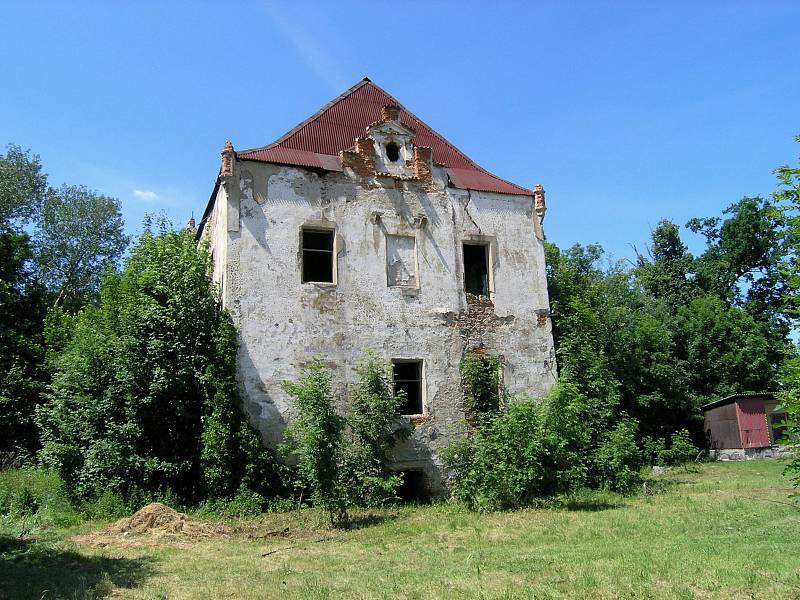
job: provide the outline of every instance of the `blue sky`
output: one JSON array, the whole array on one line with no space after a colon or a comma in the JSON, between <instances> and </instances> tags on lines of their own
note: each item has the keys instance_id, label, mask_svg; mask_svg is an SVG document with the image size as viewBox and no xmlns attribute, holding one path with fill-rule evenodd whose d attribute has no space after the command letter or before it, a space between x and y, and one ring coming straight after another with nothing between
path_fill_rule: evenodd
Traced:
<instances>
[{"instance_id":1,"label":"blue sky","mask_svg":"<svg viewBox=\"0 0 800 600\"><path fill-rule=\"evenodd\" d=\"M713 216L743 195L768 195L774 188L773 168L796 161L800 148L792 139L800 130L800 2L302 2L4 2L1 35L0 144L15 142L40 154L52 184L81 183L121 200L129 231L138 232L144 213L163 210L179 224L203 211L219 165L219 151L228 137L240 149L267 144L363 77L370 77L474 160L500 176L526 186L543 182L548 196L547 236L561 246L598 241L617 258L633 257L632 244L642 249L659 218L670 218L682 225L692 216Z\"/></svg>"}]
</instances>

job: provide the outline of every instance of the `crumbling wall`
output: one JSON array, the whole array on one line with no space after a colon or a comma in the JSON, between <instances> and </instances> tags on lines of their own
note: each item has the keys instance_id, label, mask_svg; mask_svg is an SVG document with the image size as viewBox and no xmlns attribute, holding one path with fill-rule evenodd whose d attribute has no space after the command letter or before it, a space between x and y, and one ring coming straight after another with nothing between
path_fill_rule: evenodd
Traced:
<instances>
[{"instance_id":1,"label":"crumbling wall","mask_svg":"<svg viewBox=\"0 0 800 600\"><path fill-rule=\"evenodd\" d=\"M507 390L543 394L555 380L552 339L548 311L541 230L531 197L470 192L447 187L445 172L434 166L427 182L386 177L365 178L357 173L325 172L237 160L232 176L237 185L226 188L234 197L238 228L227 227L227 273L236 270L236 283L225 287L224 304L230 309L240 333L239 378L246 409L269 445L276 446L293 411L281 384L282 380L298 378L301 368L318 354L335 373L338 395L343 398L355 378L354 367L368 349L388 359L423 359L425 388L423 414L412 418L413 436L394 453L397 469L422 470L431 492L442 490L440 449L464 430L463 396L459 366L464 353L479 346L502 359L503 384ZM335 229L336 283L300 283L301 231L303 227ZM492 298L467 301L464 291L461 245L464 240L485 240L492 248ZM392 264L392 251L406 262L412 254L409 238L413 239L414 279L391 283L386 266ZM391 236L405 238L399 251L386 242Z\"/></svg>"}]
</instances>

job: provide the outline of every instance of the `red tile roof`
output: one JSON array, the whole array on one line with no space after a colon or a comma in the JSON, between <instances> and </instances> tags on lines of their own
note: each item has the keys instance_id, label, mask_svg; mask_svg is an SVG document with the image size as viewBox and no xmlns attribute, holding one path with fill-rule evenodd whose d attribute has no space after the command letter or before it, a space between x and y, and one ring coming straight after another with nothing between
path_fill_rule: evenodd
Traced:
<instances>
[{"instance_id":1,"label":"red tile roof","mask_svg":"<svg viewBox=\"0 0 800 600\"><path fill-rule=\"evenodd\" d=\"M434 162L447 168L452 184L458 188L518 195L533 195L532 191L499 178L480 167L400 104L389 94L366 78L271 144L260 148L235 152L238 159L284 164L340 171L339 151L352 149L356 138L364 136L368 126L380 120L382 107L392 104L400 106L400 119L402 123L416 131L415 145L432 148Z\"/></svg>"}]
</instances>

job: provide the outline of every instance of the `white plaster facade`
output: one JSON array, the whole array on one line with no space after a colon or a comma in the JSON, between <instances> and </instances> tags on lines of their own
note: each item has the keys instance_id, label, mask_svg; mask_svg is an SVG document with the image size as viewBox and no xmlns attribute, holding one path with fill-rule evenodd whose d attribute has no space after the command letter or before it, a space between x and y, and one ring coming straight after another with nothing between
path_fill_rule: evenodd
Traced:
<instances>
[{"instance_id":1,"label":"white plaster facade","mask_svg":"<svg viewBox=\"0 0 800 600\"><path fill-rule=\"evenodd\" d=\"M415 359L423 361L423 414L411 417L413 436L394 452L397 469L423 471L429 493L441 492L444 478L438 451L465 430L460 363L465 353L478 347L502 360L502 383L509 392L543 396L557 378L545 274L542 225L532 196L503 194L458 189L449 184L446 169L432 163L428 184L405 175L413 149L413 132L384 128L374 136L376 175L364 178L345 165L339 172L237 159L230 151L201 228L213 254L213 277L239 331L239 383L246 411L268 445L275 447L293 410L281 382L295 379L315 355L321 355L335 375L337 396L345 403L347 387L354 381L354 368L368 349L387 359ZM334 283L301 283L301 229L334 230ZM465 292L462 247L465 240L489 245L491 302L470 306ZM390 136L400 136L401 168L377 168L387 162L380 154Z\"/></svg>"}]
</instances>

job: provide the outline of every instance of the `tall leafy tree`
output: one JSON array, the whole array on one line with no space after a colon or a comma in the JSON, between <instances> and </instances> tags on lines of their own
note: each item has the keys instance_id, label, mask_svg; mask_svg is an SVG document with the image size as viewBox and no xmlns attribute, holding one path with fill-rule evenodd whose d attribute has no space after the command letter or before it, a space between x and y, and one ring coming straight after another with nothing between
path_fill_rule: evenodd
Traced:
<instances>
[{"instance_id":1,"label":"tall leafy tree","mask_svg":"<svg viewBox=\"0 0 800 600\"><path fill-rule=\"evenodd\" d=\"M5 154L0 154L0 450L26 454L36 451L38 437L33 420L34 407L39 400L44 376L42 369L43 351L41 334L44 309L42 290L37 284L32 264L33 252L28 234L22 229L25 224L37 219L46 187L46 176L42 173L39 158L15 145L8 145Z\"/></svg>"},{"instance_id":2,"label":"tall leafy tree","mask_svg":"<svg viewBox=\"0 0 800 600\"><path fill-rule=\"evenodd\" d=\"M785 307L791 316L796 330L800 317L798 306L800 302L800 168L784 165L776 169L778 188L773 194L773 198L780 207L786 227L782 237L788 249L788 258L785 268L786 286L783 297ZM800 352L796 344L790 357L783 366L782 379L783 387L780 398L788 416L785 429L786 441L792 444L800 444ZM800 456L794 456L786 471L792 475L795 488L800 488ZM800 136L796 136L796 141L800 142Z\"/></svg>"},{"instance_id":3,"label":"tall leafy tree","mask_svg":"<svg viewBox=\"0 0 800 600\"><path fill-rule=\"evenodd\" d=\"M767 343L767 358L772 372L785 358L790 327L789 307L782 300L787 287L788 245L784 239L785 219L777 204L772 200L745 197L723 211L724 218L691 219L688 224L689 228L704 235L708 245L706 250L696 261L695 278L704 292L719 298L728 305L743 308L761 328L761 335Z\"/></svg>"},{"instance_id":4,"label":"tall leafy tree","mask_svg":"<svg viewBox=\"0 0 800 600\"><path fill-rule=\"evenodd\" d=\"M68 330L70 335L52 340L54 346L63 348L54 358L55 373L49 400L37 413L44 443L40 459L60 472L70 489L78 496L92 498L108 488L125 494L138 487L150 492L167 488L187 500L208 497L229 497L243 484L258 493L270 493L271 461L241 412L235 384L235 333L225 313L219 311L209 276L209 254L198 249L193 236L186 232L178 233L163 226L156 232L146 231L132 250L120 275L109 271L103 281L98 305L85 307L75 318L56 308L63 324L51 330L56 334Z\"/></svg>"},{"instance_id":5,"label":"tall leafy tree","mask_svg":"<svg viewBox=\"0 0 800 600\"><path fill-rule=\"evenodd\" d=\"M4 233L18 225L37 219L44 198L47 184L46 177L42 172L41 164L39 156L23 150L15 144L8 144L5 154L0 154L0 233Z\"/></svg>"},{"instance_id":6,"label":"tall leafy tree","mask_svg":"<svg viewBox=\"0 0 800 600\"><path fill-rule=\"evenodd\" d=\"M42 290L33 279L30 267L31 250L26 233L0 233L0 451L30 454L36 450L38 445L38 436L33 418L35 407L40 400L45 376L43 365L42 322L45 312Z\"/></svg>"},{"instance_id":7,"label":"tall leafy tree","mask_svg":"<svg viewBox=\"0 0 800 600\"><path fill-rule=\"evenodd\" d=\"M97 295L104 267L114 263L122 254L128 243L128 239L124 232L119 200L95 193L82 186L72 186L64 185L57 189L50 189L43 204L38 228L35 237L36 259L41 280L53 296L53 305L76 308Z\"/></svg>"},{"instance_id":8,"label":"tall leafy tree","mask_svg":"<svg viewBox=\"0 0 800 600\"><path fill-rule=\"evenodd\" d=\"M650 259L640 254L637 259L635 274L638 282L649 295L665 302L674 308L686 304L699 293L698 286L692 276L695 263L695 259L681 238L679 227L670 220L661 220L651 235Z\"/></svg>"}]
</instances>

